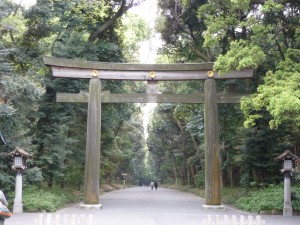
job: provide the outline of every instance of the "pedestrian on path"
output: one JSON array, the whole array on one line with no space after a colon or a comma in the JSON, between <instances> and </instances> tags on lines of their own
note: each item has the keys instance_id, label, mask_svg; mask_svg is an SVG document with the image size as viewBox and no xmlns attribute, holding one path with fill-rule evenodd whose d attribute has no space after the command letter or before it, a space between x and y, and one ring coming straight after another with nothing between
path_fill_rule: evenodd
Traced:
<instances>
[{"instance_id":1,"label":"pedestrian on path","mask_svg":"<svg viewBox=\"0 0 300 225\"><path fill-rule=\"evenodd\" d=\"M152 182L150 183L151 189L152 190L153 190L154 184L154 182Z\"/></svg>"},{"instance_id":2,"label":"pedestrian on path","mask_svg":"<svg viewBox=\"0 0 300 225\"><path fill-rule=\"evenodd\" d=\"M4 194L0 189L0 199L1 203L7 207L8 205L8 203ZM0 218L0 225L4 225L4 223L5 219L1 217Z\"/></svg>"},{"instance_id":3,"label":"pedestrian on path","mask_svg":"<svg viewBox=\"0 0 300 225\"><path fill-rule=\"evenodd\" d=\"M158 184L155 180L154 185L156 191L158 187Z\"/></svg>"}]
</instances>

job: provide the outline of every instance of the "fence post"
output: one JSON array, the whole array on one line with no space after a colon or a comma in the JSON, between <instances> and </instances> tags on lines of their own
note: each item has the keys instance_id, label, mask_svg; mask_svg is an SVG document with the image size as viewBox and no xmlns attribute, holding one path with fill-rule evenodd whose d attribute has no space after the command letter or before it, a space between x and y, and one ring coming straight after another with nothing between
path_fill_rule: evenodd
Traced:
<instances>
[{"instance_id":1,"label":"fence post","mask_svg":"<svg viewBox=\"0 0 300 225\"><path fill-rule=\"evenodd\" d=\"M259 225L264 225L265 223L265 221L261 220L261 216L257 215L256 218L256 224Z\"/></svg>"},{"instance_id":2,"label":"fence post","mask_svg":"<svg viewBox=\"0 0 300 225\"><path fill-rule=\"evenodd\" d=\"M230 223L228 215L224 215L223 218L223 225L228 225L226 224L230 225Z\"/></svg>"},{"instance_id":3,"label":"fence post","mask_svg":"<svg viewBox=\"0 0 300 225\"><path fill-rule=\"evenodd\" d=\"M86 214L40 214L35 218L34 219L34 225L94 225L94 216L91 214L86 215Z\"/></svg>"},{"instance_id":4,"label":"fence post","mask_svg":"<svg viewBox=\"0 0 300 225\"><path fill-rule=\"evenodd\" d=\"M88 215L88 225L93 225L94 223L94 219L93 215L89 214L91 215Z\"/></svg>"},{"instance_id":5,"label":"fence post","mask_svg":"<svg viewBox=\"0 0 300 225\"><path fill-rule=\"evenodd\" d=\"M241 225L245 225L245 219L244 215L240 215L239 221L240 219L239 224Z\"/></svg>"},{"instance_id":6,"label":"fence post","mask_svg":"<svg viewBox=\"0 0 300 225\"><path fill-rule=\"evenodd\" d=\"M77 225L76 220L76 214L72 214L71 216L70 214L70 220L69 225Z\"/></svg>"},{"instance_id":7,"label":"fence post","mask_svg":"<svg viewBox=\"0 0 300 225\"><path fill-rule=\"evenodd\" d=\"M87 222L88 222L87 219L87 215L83 214L79 214L81 215L78 215L77 220L77 225L88 225Z\"/></svg>"},{"instance_id":8,"label":"fence post","mask_svg":"<svg viewBox=\"0 0 300 225\"><path fill-rule=\"evenodd\" d=\"M51 214L47 214L46 217L46 224L44 225L52 225L52 215Z\"/></svg>"},{"instance_id":9,"label":"fence post","mask_svg":"<svg viewBox=\"0 0 300 225\"><path fill-rule=\"evenodd\" d=\"M221 225L221 220L219 215L216 215L215 218L215 224L217 225Z\"/></svg>"},{"instance_id":10,"label":"fence post","mask_svg":"<svg viewBox=\"0 0 300 225\"><path fill-rule=\"evenodd\" d=\"M207 225L212 225L212 222L211 215L208 215L207 218Z\"/></svg>"},{"instance_id":11,"label":"fence post","mask_svg":"<svg viewBox=\"0 0 300 225\"><path fill-rule=\"evenodd\" d=\"M61 225L61 215L59 214L55 214L57 215L53 215L53 224L57 225Z\"/></svg>"},{"instance_id":12,"label":"fence post","mask_svg":"<svg viewBox=\"0 0 300 225\"><path fill-rule=\"evenodd\" d=\"M43 225L44 223L43 224L44 216L43 214L39 214L38 217L37 225L38 224L39 225Z\"/></svg>"},{"instance_id":13,"label":"fence post","mask_svg":"<svg viewBox=\"0 0 300 225\"><path fill-rule=\"evenodd\" d=\"M253 218L253 216L249 215L248 218L248 225L254 225ZM256 225L256 223L254 224Z\"/></svg>"},{"instance_id":14,"label":"fence post","mask_svg":"<svg viewBox=\"0 0 300 225\"><path fill-rule=\"evenodd\" d=\"M237 223L237 219L236 215L232 215L232 225L239 225Z\"/></svg>"}]
</instances>

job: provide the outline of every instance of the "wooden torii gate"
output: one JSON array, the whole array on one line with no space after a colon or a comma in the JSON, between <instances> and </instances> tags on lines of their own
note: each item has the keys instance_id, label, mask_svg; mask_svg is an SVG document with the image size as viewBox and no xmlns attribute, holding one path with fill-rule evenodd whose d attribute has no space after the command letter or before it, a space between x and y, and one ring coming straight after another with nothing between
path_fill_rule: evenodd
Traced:
<instances>
[{"instance_id":1,"label":"wooden torii gate","mask_svg":"<svg viewBox=\"0 0 300 225\"><path fill-rule=\"evenodd\" d=\"M114 63L105 63L49 57L44 57L44 63L52 68L52 73L54 77L75 78L81 78L90 79L89 86L89 93L81 92L79 94L63 93L57 93L57 102L88 102L87 134L86 145L85 173L84 194L84 204L88 206L91 205L100 205L99 192L100 148L101 132L101 103L204 103L205 145L205 204L203 207L207 209L222 208L221 202L220 191L221 187L219 161L218 103L239 103L240 96L227 94L217 93L216 88L216 79L232 79L249 78L253 76L253 69L247 69L240 71L235 71L219 76L217 72L212 71L213 63L191 64L136 64ZM205 80L204 89L204 93L188 95L182 94L157 94L157 82L165 80L181 81L186 80ZM143 94L111 94L108 92L101 92L101 80L124 80L147 81L147 93Z\"/></svg>"}]
</instances>

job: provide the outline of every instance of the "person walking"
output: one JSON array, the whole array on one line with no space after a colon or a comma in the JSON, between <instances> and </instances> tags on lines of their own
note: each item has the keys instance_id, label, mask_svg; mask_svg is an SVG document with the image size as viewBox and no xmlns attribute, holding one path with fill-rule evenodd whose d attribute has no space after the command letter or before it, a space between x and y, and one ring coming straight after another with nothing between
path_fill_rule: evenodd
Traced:
<instances>
[{"instance_id":1,"label":"person walking","mask_svg":"<svg viewBox=\"0 0 300 225\"><path fill-rule=\"evenodd\" d=\"M158 184L155 180L154 185L156 191L158 187Z\"/></svg>"},{"instance_id":2,"label":"person walking","mask_svg":"<svg viewBox=\"0 0 300 225\"><path fill-rule=\"evenodd\" d=\"M8 207L8 203L4 194L0 189L0 202L7 207ZM0 218L0 225L4 225L4 223L5 219L1 217Z\"/></svg>"},{"instance_id":3,"label":"person walking","mask_svg":"<svg viewBox=\"0 0 300 225\"><path fill-rule=\"evenodd\" d=\"M154 184L154 182L152 182L150 183L151 189L152 190L153 190Z\"/></svg>"}]
</instances>

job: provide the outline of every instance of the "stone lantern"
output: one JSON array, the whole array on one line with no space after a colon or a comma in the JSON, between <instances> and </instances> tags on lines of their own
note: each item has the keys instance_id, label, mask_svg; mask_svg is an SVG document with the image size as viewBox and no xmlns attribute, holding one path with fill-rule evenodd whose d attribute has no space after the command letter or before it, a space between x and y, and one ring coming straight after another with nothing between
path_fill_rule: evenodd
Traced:
<instances>
[{"instance_id":1,"label":"stone lantern","mask_svg":"<svg viewBox=\"0 0 300 225\"><path fill-rule=\"evenodd\" d=\"M31 158L34 157L23 149L19 147L18 147L13 151L8 154L8 155L12 157L13 160L12 169L16 171L16 177L15 196L13 208L13 213L21 213L23 212L22 195L22 173L23 171L26 167L26 160L27 158Z\"/></svg>"},{"instance_id":2,"label":"stone lantern","mask_svg":"<svg viewBox=\"0 0 300 225\"><path fill-rule=\"evenodd\" d=\"M293 154L288 150L285 150L282 154L274 159L276 161L282 161L283 164L282 167L281 171L284 175L284 199L283 216L292 216L293 210L292 212L291 197L291 176L294 171L295 167L294 165L295 161L300 159L299 157Z\"/></svg>"}]
</instances>

